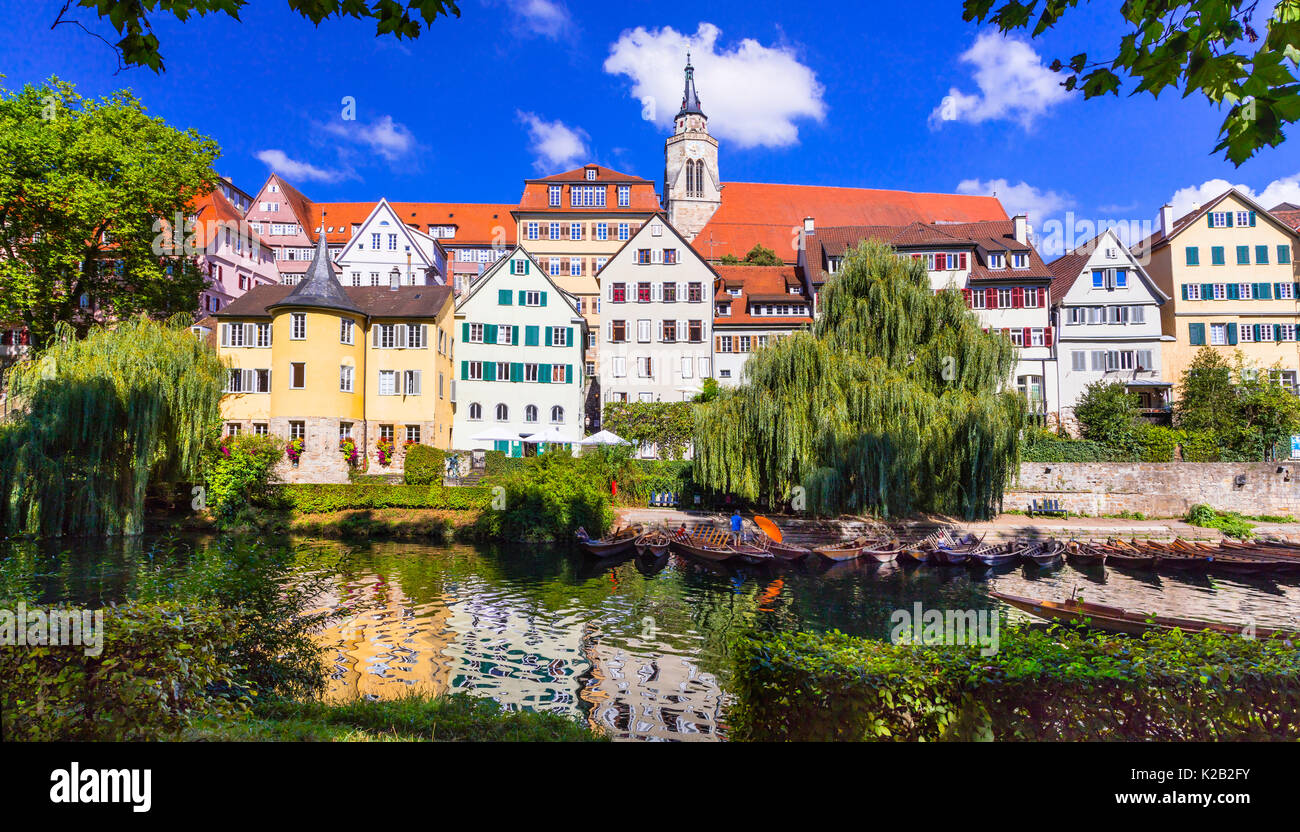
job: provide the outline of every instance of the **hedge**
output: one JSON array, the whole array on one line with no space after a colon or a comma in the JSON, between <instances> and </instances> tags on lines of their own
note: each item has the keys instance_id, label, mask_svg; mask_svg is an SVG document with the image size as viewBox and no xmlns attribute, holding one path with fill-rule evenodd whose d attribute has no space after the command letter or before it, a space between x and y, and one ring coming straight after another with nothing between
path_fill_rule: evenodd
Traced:
<instances>
[{"instance_id":1,"label":"hedge","mask_svg":"<svg viewBox=\"0 0 1300 832\"><path fill-rule=\"evenodd\" d=\"M421 444L407 446L404 464L404 484L426 486L442 483L445 470L445 452L440 449Z\"/></svg>"},{"instance_id":2,"label":"hedge","mask_svg":"<svg viewBox=\"0 0 1300 832\"><path fill-rule=\"evenodd\" d=\"M1059 437L1046 433L1041 433L1027 438L1021 450L1021 460L1027 462L1061 463L1076 462L1113 462L1136 461L1129 455L1101 443L1085 440Z\"/></svg>"},{"instance_id":3,"label":"hedge","mask_svg":"<svg viewBox=\"0 0 1300 832\"><path fill-rule=\"evenodd\" d=\"M492 488L481 486L451 486L382 485L353 483L349 484L300 484L278 486L277 491L286 506L304 513L319 513L358 509L415 508L459 510L474 510L486 508L492 499Z\"/></svg>"},{"instance_id":4,"label":"hedge","mask_svg":"<svg viewBox=\"0 0 1300 832\"><path fill-rule=\"evenodd\" d=\"M1278 640L1264 641L1211 633L1153 633L1131 638L1089 634L1056 626L1046 630L1017 626L1000 628L1000 650L985 658L977 646L914 646L841 635L801 633L739 638L735 648L733 739L757 741L997 739L1001 740L1227 740L1300 739L1300 652Z\"/></svg>"}]
</instances>

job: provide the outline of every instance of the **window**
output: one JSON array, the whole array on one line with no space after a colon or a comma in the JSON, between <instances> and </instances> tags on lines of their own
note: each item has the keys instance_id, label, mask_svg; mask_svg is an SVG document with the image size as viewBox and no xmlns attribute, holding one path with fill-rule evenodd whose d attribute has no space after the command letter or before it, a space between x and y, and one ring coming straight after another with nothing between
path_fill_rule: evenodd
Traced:
<instances>
[{"instance_id":1,"label":"window","mask_svg":"<svg viewBox=\"0 0 1300 832\"><path fill-rule=\"evenodd\" d=\"M341 343L350 345L354 343L354 320L344 318L340 320L340 341Z\"/></svg>"},{"instance_id":2,"label":"window","mask_svg":"<svg viewBox=\"0 0 1300 832\"><path fill-rule=\"evenodd\" d=\"M583 239L582 223L576 222L571 222L569 228L569 240L579 240Z\"/></svg>"},{"instance_id":3,"label":"window","mask_svg":"<svg viewBox=\"0 0 1300 832\"><path fill-rule=\"evenodd\" d=\"M236 436L240 435L241 429L241 425L237 423L227 423L226 428L226 436Z\"/></svg>"},{"instance_id":4,"label":"window","mask_svg":"<svg viewBox=\"0 0 1300 832\"><path fill-rule=\"evenodd\" d=\"M1277 299L1293 299L1295 295L1293 283L1288 282L1277 284Z\"/></svg>"},{"instance_id":5,"label":"window","mask_svg":"<svg viewBox=\"0 0 1300 832\"><path fill-rule=\"evenodd\" d=\"M304 340L306 336L305 331L305 313L291 313L291 334L290 336L292 340Z\"/></svg>"},{"instance_id":6,"label":"window","mask_svg":"<svg viewBox=\"0 0 1300 832\"><path fill-rule=\"evenodd\" d=\"M606 187L599 185L573 185L571 189L571 207L594 207L603 208L606 204Z\"/></svg>"},{"instance_id":7,"label":"window","mask_svg":"<svg viewBox=\"0 0 1300 832\"><path fill-rule=\"evenodd\" d=\"M626 284L622 283L613 283L611 286L611 302L620 303L626 302Z\"/></svg>"},{"instance_id":8,"label":"window","mask_svg":"<svg viewBox=\"0 0 1300 832\"><path fill-rule=\"evenodd\" d=\"M1037 308L1040 306L1039 299L1041 290L1037 287L1024 288L1024 295L1023 306L1026 308Z\"/></svg>"},{"instance_id":9,"label":"window","mask_svg":"<svg viewBox=\"0 0 1300 832\"><path fill-rule=\"evenodd\" d=\"M379 370L378 389L378 396L395 395L399 392L397 388L397 376L396 371L390 370Z\"/></svg>"},{"instance_id":10,"label":"window","mask_svg":"<svg viewBox=\"0 0 1300 832\"><path fill-rule=\"evenodd\" d=\"M534 307L543 305L542 300L542 293L539 291L527 291L523 294L525 295L524 304L526 306Z\"/></svg>"},{"instance_id":11,"label":"window","mask_svg":"<svg viewBox=\"0 0 1300 832\"><path fill-rule=\"evenodd\" d=\"M548 258L548 271L551 276L560 276L561 272L561 258L556 257Z\"/></svg>"},{"instance_id":12,"label":"window","mask_svg":"<svg viewBox=\"0 0 1300 832\"><path fill-rule=\"evenodd\" d=\"M557 405L551 408L550 421L554 424L560 424L564 422L564 408Z\"/></svg>"},{"instance_id":13,"label":"window","mask_svg":"<svg viewBox=\"0 0 1300 832\"><path fill-rule=\"evenodd\" d=\"M1029 265L1029 255L1017 253L1012 255L1012 266L1016 269L1026 269Z\"/></svg>"},{"instance_id":14,"label":"window","mask_svg":"<svg viewBox=\"0 0 1300 832\"><path fill-rule=\"evenodd\" d=\"M591 377L596 375L596 369L595 362L591 361L587 361L585 364L585 372L587 376Z\"/></svg>"},{"instance_id":15,"label":"window","mask_svg":"<svg viewBox=\"0 0 1300 832\"><path fill-rule=\"evenodd\" d=\"M732 336L723 335L718 337L718 352L725 353L732 353Z\"/></svg>"},{"instance_id":16,"label":"window","mask_svg":"<svg viewBox=\"0 0 1300 832\"><path fill-rule=\"evenodd\" d=\"M700 320L690 320L687 327L688 337L688 341L692 343L702 343L704 339L703 336L703 322Z\"/></svg>"},{"instance_id":17,"label":"window","mask_svg":"<svg viewBox=\"0 0 1300 832\"><path fill-rule=\"evenodd\" d=\"M394 433L393 425L380 425L380 440L389 443L393 443Z\"/></svg>"},{"instance_id":18,"label":"window","mask_svg":"<svg viewBox=\"0 0 1300 832\"><path fill-rule=\"evenodd\" d=\"M1227 345L1227 325L1222 323L1213 323L1209 325L1210 345Z\"/></svg>"},{"instance_id":19,"label":"window","mask_svg":"<svg viewBox=\"0 0 1300 832\"><path fill-rule=\"evenodd\" d=\"M1239 265L1248 265L1250 262L1250 247L1247 245L1240 245L1236 247L1236 263Z\"/></svg>"},{"instance_id":20,"label":"window","mask_svg":"<svg viewBox=\"0 0 1300 832\"><path fill-rule=\"evenodd\" d=\"M677 262L677 250L674 248L667 248L663 250L663 264L668 265L675 265Z\"/></svg>"},{"instance_id":21,"label":"window","mask_svg":"<svg viewBox=\"0 0 1300 832\"><path fill-rule=\"evenodd\" d=\"M1252 212L1243 211L1239 211L1235 213L1236 219L1236 225L1244 227L1244 226L1253 225L1250 219Z\"/></svg>"},{"instance_id":22,"label":"window","mask_svg":"<svg viewBox=\"0 0 1300 832\"><path fill-rule=\"evenodd\" d=\"M417 324L405 324L406 330L405 347L413 349L422 349L427 347L426 338L426 330L425 325Z\"/></svg>"},{"instance_id":23,"label":"window","mask_svg":"<svg viewBox=\"0 0 1300 832\"><path fill-rule=\"evenodd\" d=\"M472 421L480 421L482 418L482 409L481 404L475 402L470 404L469 409L469 419Z\"/></svg>"},{"instance_id":24,"label":"window","mask_svg":"<svg viewBox=\"0 0 1300 832\"><path fill-rule=\"evenodd\" d=\"M420 425L406 425L406 443L411 444L418 444L420 441Z\"/></svg>"},{"instance_id":25,"label":"window","mask_svg":"<svg viewBox=\"0 0 1300 832\"><path fill-rule=\"evenodd\" d=\"M535 222L528 222L526 225L526 237L530 240L535 240L539 239L539 223Z\"/></svg>"},{"instance_id":26,"label":"window","mask_svg":"<svg viewBox=\"0 0 1300 832\"><path fill-rule=\"evenodd\" d=\"M1212 228L1217 228L1228 227L1230 222L1229 218L1230 216L1229 212L1210 212L1208 225Z\"/></svg>"},{"instance_id":27,"label":"window","mask_svg":"<svg viewBox=\"0 0 1300 832\"><path fill-rule=\"evenodd\" d=\"M1252 299L1253 289L1253 284L1248 283L1237 284L1238 298L1240 299L1247 300Z\"/></svg>"},{"instance_id":28,"label":"window","mask_svg":"<svg viewBox=\"0 0 1300 832\"><path fill-rule=\"evenodd\" d=\"M1260 265L1265 265L1269 263L1269 247L1266 245L1257 245L1255 248L1255 262Z\"/></svg>"},{"instance_id":29,"label":"window","mask_svg":"<svg viewBox=\"0 0 1300 832\"><path fill-rule=\"evenodd\" d=\"M610 324L610 338L611 342L625 342L627 339L627 328L626 321L622 320L613 320Z\"/></svg>"},{"instance_id":30,"label":"window","mask_svg":"<svg viewBox=\"0 0 1300 832\"><path fill-rule=\"evenodd\" d=\"M637 283L637 303L646 303L651 302L652 298L651 288L651 284L647 282Z\"/></svg>"},{"instance_id":31,"label":"window","mask_svg":"<svg viewBox=\"0 0 1300 832\"><path fill-rule=\"evenodd\" d=\"M403 372L403 386L402 391L406 395L410 396L421 395L422 381L422 371L418 370L407 370Z\"/></svg>"},{"instance_id":32,"label":"window","mask_svg":"<svg viewBox=\"0 0 1300 832\"><path fill-rule=\"evenodd\" d=\"M388 234L388 248L391 252L397 250L398 244L398 239L396 234Z\"/></svg>"},{"instance_id":33,"label":"window","mask_svg":"<svg viewBox=\"0 0 1300 832\"><path fill-rule=\"evenodd\" d=\"M568 328L563 326L556 326L551 328L551 346L564 347L569 346L568 339Z\"/></svg>"},{"instance_id":34,"label":"window","mask_svg":"<svg viewBox=\"0 0 1300 832\"><path fill-rule=\"evenodd\" d=\"M1077 371L1085 371L1087 368L1087 351L1072 351L1071 355L1072 365L1072 370Z\"/></svg>"},{"instance_id":35,"label":"window","mask_svg":"<svg viewBox=\"0 0 1300 832\"><path fill-rule=\"evenodd\" d=\"M508 421L509 417L509 409L507 405L503 403L499 403L495 409L495 416L496 420L501 422Z\"/></svg>"},{"instance_id":36,"label":"window","mask_svg":"<svg viewBox=\"0 0 1300 832\"><path fill-rule=\"evenodd\" d=\"M630 207L630 185L619 185L617 188L617 193L618 207Z\"/></svg>"},{"instance_id":37,"label":"window","mask_svg":"<svg viewBox=\"0 0 1300 832\"><path fill-rule=\"evenodd\" d=\"M548 189L548 207L561 207L562 190L562 186L558 185L551 185Z\"/></svg>"},{"instance_id":38,"label":"window","mask_svg":"<svg viewBox=\"0 0 1300 832\"><path fill-rule=\"evenodd\" d=\"M380 233L371 233L371 250L379 250L380 246Z\"/></svg>"},{"instance_id":39,"label":"window","mask_svg":"<svg viewBox=\"0 0 1300 832\"><path fill-rule=\"evenodd\" d=\"M677 322L674 320L663 320L661 323L661 342L666 343L675 343L677 339Z\"/></svg>"},{"instance_id":40,"label":"window","mask_svg":"<svg viewBox=\"0 0 1300 832\"><path fill-rule=\"evenodd\" d=\"M1105 289L1105 271L1099 269L1092 272L1092 289Z\"/></svg>"},{"instance_id":41,"label":"window","mask_svg":"<svg viewBox=\"0 0 1300 832\"><path fill-rule=\"evenodd\" d=\"M993 269L1001 269L1005 268L1005 259L1003 254L997 253L990 253L988 256L988 268Z\"/></svg>"},{"instance_id":42,"label":"window","mask_svg":"<svg viewBox=\"0 0 1300 832\"><path fill-rule=\"evenodd\" d=\"M1255 339L1255 327L1251 325L1244 325L1239 327L1239 340L1243 342L1253 342Z\"/></svg>"},{"instance_id":43,"label":"window","mask_svg":"<svg viewBox=\"0 0 1300 832\"><path fill-rule=\"evenodd\" d=\"M466 376L468 380L484 380L483 366L483 362L479 361L469 361L465 363Z\"/></svg>"},{"instance_id":44,"label":"window","mask_svg":"<svg viewBox=\"0 0 1300 832\"><path fill-rule=\"evenodd\" d=\"M294 362L290 364L290 389L305 389L305 363L301 362Z\"/></svg>"},{"instance_id":45,"label":"window","mask_svg":"<svg viewBox=\"0 0 1300 832\"><path fill-rule=\"evenodd\" d=\"M702 302L703 298L702 288L702 284L698 282L693 282L688 285L688 302Z\"/></svg>"},{"instance_id":46,"label":"window","mask_svg":"<svg viewBox=\"0 0 1300 832\"><path fill-rule=\"evenodd\" d=\"M608 239L608 224L603 222L595 223L595 239L598 240L603 241Z\"/></svg>"},{"instance_id":47,"label":"window","mask_svg":"<svg viewBox=\"0 0 1300 832\"><path fill-rule=\"evenodd\" d=\"M514 327L507 325L498 325L497 343L503 345L513 345L513 341Z\"/></svg>"},{"instance_id":48,"label":"window","mask_svg":"<svg viewBox=\"0 0 1300 832\"><path fill-rule=\"evenodd\" d=\"M354 368L349 365L340 365L340 391L350 393L354 391Z\"/></svg>"},{"instance_id":49,"label":"window","mask_svg":"<svg viewBox=\"0 0 1300 832\"><path fill-rule=\"evenodd\" d=\"M1217 283L1212 285L1212 299L1217 300L1221 300L1226 299L1227 291L1226 284Z\"/></svg>"},{"instance_id":50,"label":"window","mask_svg":"<svg viewBox=\"0 0 1300 832\"><path fill-rule=\"evenodd\" d=\"M647 265L651 263L650 249L646 248L637 250L636 261L637 265Z\"/></svg>"},{"instance_id":51,"label":"window","mask_svg":"<svg viewBox=\"0 0 1300 832\"><path fill-rule=\"evenodd\" d=\"M620 223L618 226L618 241L627 241L630 237L630 224L626 223Z\"/></svg>"},{"instance_id":52,"label":"window","mask_svg":"<svg viewBox=\"0 0 1300 832\"><path fill-rule=\"evenodd\" d=\"M651 378L653 375L653 359L647 356L643 356L636 359L637 368L639 377L644 378Z\"/></svg>"},{"instance_id":53,"label":"window","mask_svg":"<svg viewBox=\"0 0 1300 832\"><path fill-rule=\"evenodd\" d=\"M580 276L582 273L582 258L576 257L571 257L569 260L569 276Z\"/></svg>"},{"instance_id":54,"label":"window","mask_svg":"<svg viewBox=\"0 0 1300 832\"><path fill-rule=\"evenodd\" d=\"M485 329L483 324L471 323L468 326L468 343L483 343L484 339L484 333Z\"/></svg>"},{"instance_id":55,"label":"window","mask_svg":"<svg viewBox=\"0 0 1300 832\"><path fill-rule=\"evenodd\" d=\"M970 304L972 309L985 309L987 304L987 293L981 289L975 289L970 294Z\"/></svg>"},{"instance_id":56,"label":"window","mask_svg":"<svg viewBox=\"0 0 1300 832\"><path fill-rule=\"evenodd\" d=\"M1012 289L1008 288L1001 288L997 290L998 304L998 308L1010 308L1012 305Z\"/></svg>"},{"instance_id":57,"label":"window","mask_svg":"<svg viewBox=\"0 0 1300 832\"><path fill-rule=\"evenodd\" d=\"M1121 289L1127 288L1127 270L1123 269L1116 269L1114 275L1114 288Z\"/></svg>"},{"instance_id":58,"label":"window","mask_svg":"<svg viewBox=\"0 0 1300 832\"><path fill-rule=\"evenodd\" d=\"M527 423L536 423L538 419L538 408L534 405L530 404L525 407L524 414L524 421Z\"/></svg>"},{"instance_id":59,"label":"window","mask_svg":"<svg viewBox=\"0 0 1300 832\"><path fill-rule=\"evenodd\" d=\"M265 436L269 435L269 429L267 423L253 423L253 432L255 436Z\"/></svg>"},{"instance_id":60,"label":"window","mask_svg":"<svg viewBox=\"0 0 1300 832\"><path fill-rule=\"evenodd\" d=\"M672 303L676 302L676 288L677 284L672 282L662 284L661 293L662 301L666 303Z\"/></svg>"},{"instance_id":61,"label":"window","mask_svg":"<svg viewBox=\"0 0 1300 832\"><path fill-rule=\"evenodd\" d=\"M1201 284L1186 284L1184 287L1186 294L1188 300L1201 300Z\"/></svg>"},{"instance_id":62,"label":"window","mask_svg":"<svg viewBox=\"0 0 1300 832\"><path fill-rule=\"evenodd\" d=\"M524 382L535 382L539 381L539 365L535 363L529 363L524 365Z\"/></svg>"},{"instance_id":63,"label":"window","mask_svg":"<svg viewBox=\"0 0 1300 832\"><path fill-rule=\"evenodd\" d=\"M289 421L289 439L302 439L305 447L306 432L304 421Z\"/></svg>"},{"instance_id":64,"label":"window","mask_svg":"<svg viewBox=\"0 0 1300 832\"><path fill-rule=\"evenodd\" d=\"M1129 307L1129 323L1144 323L1144 307L1140 306Z\"/></svg>"}]
</instances>

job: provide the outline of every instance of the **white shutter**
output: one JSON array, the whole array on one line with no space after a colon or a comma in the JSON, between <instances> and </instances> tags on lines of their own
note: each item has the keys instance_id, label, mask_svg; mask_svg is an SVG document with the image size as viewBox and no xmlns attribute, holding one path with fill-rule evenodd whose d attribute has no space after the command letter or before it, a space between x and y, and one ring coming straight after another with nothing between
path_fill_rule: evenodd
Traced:
<instances>
[{"instance_id":1,"label":"white shutter","mask_svg":"<svg viewBox=\"0 0 1300 832\"><path fill-rule=\"evenodd\" d=\"M688 336L688 322L683 320L676 321L677 339L679 342L683 342L687 340Z\"/></svg>"},{"instance_id":2,"label":"white shutter","mask_svg":"<svg viewBox=\"0 0 1300 832\"><path fill-rule=\"evenodd\" d=\"M256 345L256 328L255 324L249 323L244 325L244 345L250 347Z\"/></svg>"},{"instance_id":3,"label":"white shutter","mask_svg":"<svg viewBox=\"0 0 1300 832\"><path fill-rule=\"evenodd\" d=\"M699 357L700 375L701 378L707 378L711 377L711 359L707 357Z\"/></svg>"},{"instance_id":4,"label":"white shutter","mask_svg":"<svg viewBox=\"0 0 1300 832\"><path fill-rule=\"evenodd\" d=\"M687 290L687 283L679 282L676 289L676 296L677 302L684 302L688 299Z\"/></svg>"},{"instance_id":5,"label":"white shutter","mask_svg":"<svg viewBox=\"0 0 1300 832\"><path fill-rule=\"evenodd\" d=\"M372 326L372 346L376 348L380 347L380 337L381 325L376 324Z\"/></svg>"},{"instance_id":6,"label":"white shutter","mask_svg":"<svg viewBox=\"0 0 1300 832\"><path fill-rule=\"evenodd\" d=\"M692 369L693 358L686 356L681 359L681 372L682 378L692 378Z\"/></svg>"},{"instance_id":7,"label":"white shutter","mask_svg":"<svg viewBox=\"0 0 1300 832\"><path fill-rule=\"evenodd\" d=\"M420 395L422 392L422 370L410 371L407 394L410 395Z\"/></svg>"},{"instance_id":8,"label":"white shutter","mask_svg":"<svg viewBox=\"0 0 1300 832\"><path fill-rule=\"evenodd\" d=\"M229 332L231 324L223 323L220 326L220 342L222 347L228 347L230 343L230 336Z\"/></svg>"},{"instance_id":9,"label":"white shutter","mask_svg":"<svg viewBox=\"0 0 1300 832\"><path fill-rule=\"evenodd\" d=\"M408 328L406 325L396 325L396 346L399 348L406 348L408 339L407 340Z\"/></svg>"},{"instance_id":10,"label":"white shutter","mask_svg":"<svg viewBox=\"0 0 1300 832\"><path fill-rule=\"evenodd\" d=\"M428 328L426 324L421 324L419 328L419 343L418 347L422 349L428 348L429 344L428 337Z\"/></svg>"},{"instance_id":11,"label":"white shutter","mask_svg":"<svg viewBox=\"0 0 1300 832\"><path fill-rule=\"evenodd\" d=\"M662 301L662 284L658 282L653 282L652 287L651 300L657 302Z\"/></svg>"}]
</instances>

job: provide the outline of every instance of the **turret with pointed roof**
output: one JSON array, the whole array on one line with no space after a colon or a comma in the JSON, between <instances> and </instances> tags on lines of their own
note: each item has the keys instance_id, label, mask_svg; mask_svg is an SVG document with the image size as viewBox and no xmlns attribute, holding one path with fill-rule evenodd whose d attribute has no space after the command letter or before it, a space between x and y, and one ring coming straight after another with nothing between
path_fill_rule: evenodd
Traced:
<instances>
[{"instance_id":1,"label":"turret with pointed roof","mask_svg":"<svg viewBox=\"0 0 1300 832\"><path fill-rule=\"evenodd\" d=\"M323 225L318 236L314 256L303 278L292 291L282 300L267 309L292 306L321 308L360 314L364 314L349 297L334 274L329 255L326 236Z\"/></svg>"},{"instance_id":2,"label":"turret with pointed roof","mask_svg":"<svg viewBox=\"0 0 1300 832\"><path fill-rule=\"evenodd\" d=\"M685 85L682 105L677 117L689 114L696 114L707 118L702 110L695 86L694 77L694 70L690 60L690 55L688 51L685 69Z\"/></svg>"}]
</instances>

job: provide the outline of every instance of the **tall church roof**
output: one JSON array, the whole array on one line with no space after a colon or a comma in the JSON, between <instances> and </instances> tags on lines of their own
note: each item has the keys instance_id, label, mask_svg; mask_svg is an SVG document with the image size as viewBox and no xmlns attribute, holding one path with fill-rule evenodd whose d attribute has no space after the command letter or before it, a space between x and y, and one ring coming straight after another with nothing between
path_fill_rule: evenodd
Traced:
<instances>
[{"instance_id":1,"label":"tall church roof","mask_svg":"<svg viewBox=\"0 0 1300 832\"><path fill-rule=\"evenodd\" d=\"M361 309L351 300L334 274L327 245L327 236L322 228L317 240L314 256L302 279L288 295L268 308L286 306L299 306L321 308L362 314Z\"/></svg>"},{"instance_id":2,"label":"tall church roof","mask_svg":"<svg viewBox=\"0 0 1300 832\"><path fill-rule=\"evenodd\" d=\"M685 83L684 94L681 109L677 115L678 118L688 114L696 114L704 116L696 90L693 75L694 71L688 51L685 69Z\"/></svg>"}]
</instances>

